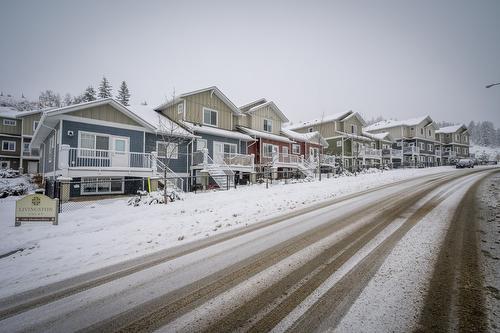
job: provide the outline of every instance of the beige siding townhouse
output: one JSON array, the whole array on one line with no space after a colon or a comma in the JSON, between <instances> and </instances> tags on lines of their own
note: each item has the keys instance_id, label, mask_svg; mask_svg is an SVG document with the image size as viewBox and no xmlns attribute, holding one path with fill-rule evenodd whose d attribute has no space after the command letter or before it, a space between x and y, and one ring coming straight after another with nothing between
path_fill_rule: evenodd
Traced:
<instances>
[{"instance_id":1,"label":"beige siding townhouse","mask_svg":"<svg viewBox=\"0 0 500 333\"><path fill-rule=\"evenodd\" d=\"M470 144L469 140L470 138L468 130L466 126L462 124L458 125L450 126L439 128L435 133L436 139L440 144L440 148L437 152L443 165L448 165L461 158L466 158L470 156Z\"/></svg>"}]
</instances>

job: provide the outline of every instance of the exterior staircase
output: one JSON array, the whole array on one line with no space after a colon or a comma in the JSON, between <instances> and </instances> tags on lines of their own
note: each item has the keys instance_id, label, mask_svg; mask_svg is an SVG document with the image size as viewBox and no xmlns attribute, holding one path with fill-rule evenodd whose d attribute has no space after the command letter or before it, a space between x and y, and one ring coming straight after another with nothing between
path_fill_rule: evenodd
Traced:
<instances>
[{"instance_id":1,"label":"exterior staircase","mask_svg":"<svg viewBox=\"0 0 500 333\"><path fill-rule=\"evenodd\" d=\"M234 186L234 178L235 174L233 170L224 162L224 158L217 162L219 163L215 163L208 153L208 151L206 148L202 150L203 156L203 160L202 164L204 169L208 172L210 176L221 189L226 189Z\"/></svg>"},{"instance_id":2,"label":"exterior staircase","mask_svg":"<svg viewBox=\"0 0 500 333\"><path fill-rule=\"evenodd\" d=\"M315 158L308 157L310 158L301 158L298 164L297 163L298 170L302 172L305 175L306 179L310 179L314 178L315 172L317 168L317 162L313 159Z\"/></svg>"},{"instance_id":3,"label":"exterior staircase","mask_svg":"<svg viewBox=\"0 0 500 333\"><path fill-rule=\"evenodd\" d=\"M167 187L167 189L173 189L177 193L183 193L185 188L184 185L184 180L178 175L173 171L159 159L156 152L150 153L151 165L155 176L159 177L159 183L160 183ZM179 195L176 196L180 199Z\"/></svg>"}]
</instances>

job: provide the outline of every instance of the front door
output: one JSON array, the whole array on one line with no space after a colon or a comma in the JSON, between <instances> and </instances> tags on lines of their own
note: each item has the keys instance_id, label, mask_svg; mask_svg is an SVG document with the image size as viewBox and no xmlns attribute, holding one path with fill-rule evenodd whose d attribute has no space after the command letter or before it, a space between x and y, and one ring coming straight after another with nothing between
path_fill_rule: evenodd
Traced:
<instances>
[{"instance_id":1,"label":"front door","mask_svg":"<svg viewBox=\"0 0 500 333\"><path fill-rule=\"evenodd\" d=\"M222 164L224 156L224 145L222 142L218 142L214 141L213 146L213 160L215 164Z\"/></svg>"},{"instance_id":2,"label":"front door","mask_svg":"<svg viewBox=\"0 0 500 333\"><path fill-rule=\"evenodd\" d=\"M129 138L123 137L111 137L112 147L112 167L129 167Z\"/></svg>"}]
</instances>

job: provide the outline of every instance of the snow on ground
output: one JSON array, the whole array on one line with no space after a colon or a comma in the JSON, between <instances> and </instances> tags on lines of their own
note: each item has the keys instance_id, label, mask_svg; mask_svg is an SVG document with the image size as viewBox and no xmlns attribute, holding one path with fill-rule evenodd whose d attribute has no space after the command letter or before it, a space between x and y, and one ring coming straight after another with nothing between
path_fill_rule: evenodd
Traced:
<instances>
[{"instance_id":1,"label":"snow on ground","mask_svg":"<svg viewBox=\"0 0 500 333\"><path fill-rule=\"evenodd\" d=\"M427 215L401 239L347 313L334 331L339 332L396 332L413 331L416 326L429 282L438 253L453 215L464 194L481 175L475 175L465 182L460 179L452 182L441 196L446 199ZM436 194L432 192L427 198Z\"/></svg>"},{"instance_id":2,"label":"snow on ground","mask_svg":"<svg viewBox=\"0 0 500 333\"><path fill-rule=\"evenodd\" d=\"M20 227L14 227L14 210L16 198L10 197L0 200L0 255L19 249L24 250L0 259L0 297L43 285L109 265L233 229L238 228L315 204L322 201L405 179L452 170L451 166L438 168L393 170L381 173L360 175L356 177L325 178L321 181L291 184L274 183L267 190L264 184L242 187L222 192L188 193L184 201L178 201L164 205L141 206L137 207L126 206L126 198L102 200L91 206L61 213L58 227L43 223L24 224Z\"/></svg>"}]
</instances>

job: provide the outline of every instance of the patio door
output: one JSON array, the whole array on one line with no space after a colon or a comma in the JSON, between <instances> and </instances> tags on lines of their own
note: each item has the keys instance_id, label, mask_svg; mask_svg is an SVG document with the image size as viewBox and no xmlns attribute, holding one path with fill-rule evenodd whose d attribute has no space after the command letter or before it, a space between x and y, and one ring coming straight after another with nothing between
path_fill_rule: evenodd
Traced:
<instances>
[{"instance_id":1,"label":"patio door","mask_svg":"<svg viewBox=\"0 0 500 333\"><path fill-rule=\"evenodd\" d=\"M112 155L112 167L129 167L129 138L123 137L111 137L112 149L113 150Z\"/></svg>"},{"instance_id":2,"label":"patio door","mask_svg":"<svg viewBox=\"0 0 500 333\"><path fill-rule=\"evenodd\" d=\"M222 164L224 162L224 158L234 156L237 152L237 146L236 144L226 143L214 141L213 146L213 157L214 163L218 164Z\"/></svg>"}]
</instances>

